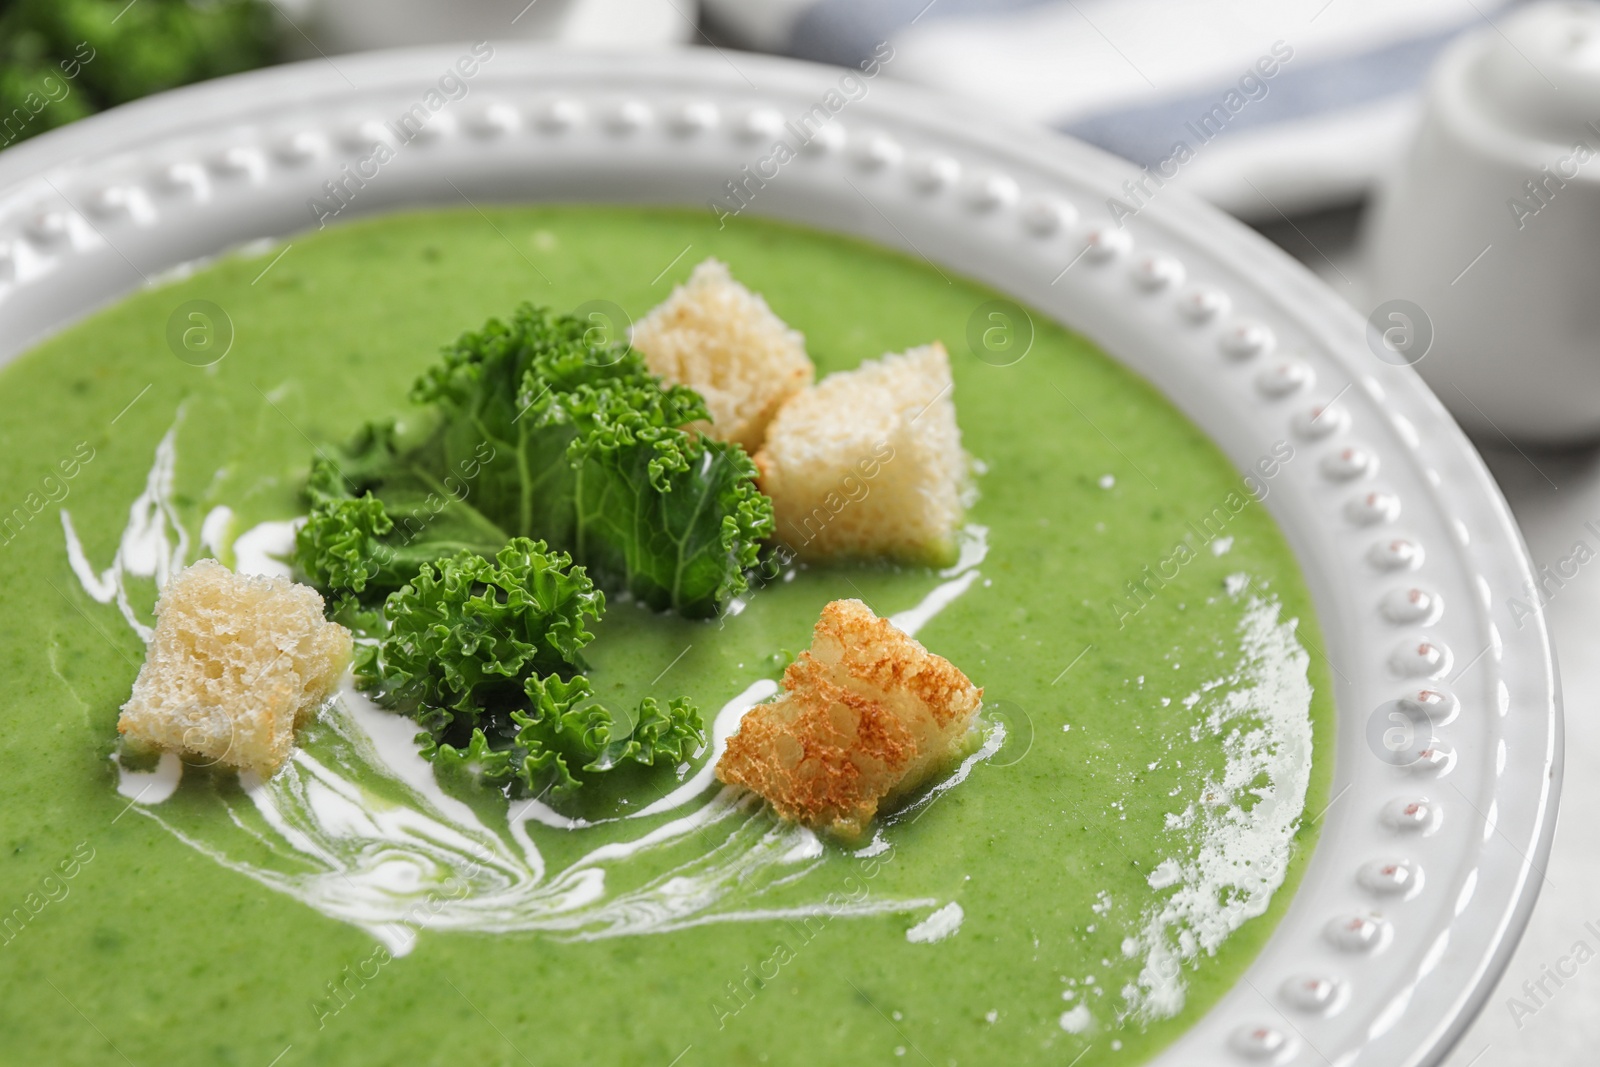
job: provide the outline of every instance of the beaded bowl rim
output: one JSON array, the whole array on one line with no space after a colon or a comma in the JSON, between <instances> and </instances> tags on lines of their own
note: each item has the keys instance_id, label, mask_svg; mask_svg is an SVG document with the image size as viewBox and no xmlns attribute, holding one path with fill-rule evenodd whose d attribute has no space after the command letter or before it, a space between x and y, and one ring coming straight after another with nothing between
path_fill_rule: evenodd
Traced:
<instances>
[{"instance_id":1,"label":"beaded bowl rim","mask_svg":"<svg viewBox=\"0 0 1600 1067\"><path fill-rule=\"evenodd\" d=\"M1326 637L1338 720L1332 800L1303 882L1268 942L1237 984L1153 1062L1415 1064L1440 1061L1487 997L1528 920L1550 851L1561 772L1562 722L1553 654L1536 596L1521 614L1510 603L1533 589L1534 569L1506 505L1477 454L1412 369L1378 360L1361 318L1300 265L1240 224L1183 193L1180 182L977 107L883 79L786 60L698 49L641 55L575 52L497 43L461 99L447 102L415 139L391 120L414 106L469 46L343 56L258 71L163 94L82 121L0 153L0 361L171 270L255 239L287 237L319 223L318 208L356 216L443 202L583 200L703 205L709 223L745 210L867 238L976 278L1084 334L1163 391L1246 472L1278 444L1309 460L1282 465L1266 503L1299 557ZM1380 759L1364 738L1370 718L1398 708L1427 727L1428 739L1400 765ZM793 136L796 157L769 173L773 143ZM389 144L393 161L361 181L378 143Z\"/></svg>"}]
</instances>

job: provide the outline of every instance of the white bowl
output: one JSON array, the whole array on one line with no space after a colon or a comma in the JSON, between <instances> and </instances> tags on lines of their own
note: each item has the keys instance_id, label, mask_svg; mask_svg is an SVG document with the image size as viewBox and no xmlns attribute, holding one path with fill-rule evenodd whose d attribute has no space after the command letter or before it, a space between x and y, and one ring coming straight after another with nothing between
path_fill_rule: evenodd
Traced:
<instances>
[{"instance_id":1,"label":"white bowl","mask_svg":"<svg viewBox=\"0 0 1600 1067\"><path fill-rule=\"evenodd\" d=\"M981 279L1089 336L1169 395L1244 470L1284 439L1308 458L1283 467L1267 503L1298 555L1318 609L1337 683L1335 794L1303 884L1269 942L1233 990L1157 1060L1164 1064L1282 1062L1392 1065L1437 1062L1482 1003L1528 918L1551 842L1561 767L1561 725L1554 665L1541 615L1514 620L1506 605L1533 573L1504 501L1454 423L1409 368L1382 363L1367 349L1363 322L1303 269L1243 227L1171 188L1118 226L1106 205L1137 172L1100 152L920 91L869 79L808 149L759 188L749 210L863 236ZM325 181L370 155L370 134L411 105L467 49L462 47L323 60L225 79L123 107L0 154L0 361L173 266L254 239L310 228ZM397 151L339 217L427 203L539 199L704 204L765 155L787 120L810 110L841 84L841 70L704 50L646 57L582 55L500 44L435 134ZM1406 770L1373 757L1364 735L1377 710L1437 670L1462 707L1432 755ZM1397 861L1427 873L1421 892L1392 894L1383 871ZM1445 606L1424 628L1403 606L1413 588ZM1423 549L1420 555L1388 550L1398 539Z\"/></svg>"}]
</instances>

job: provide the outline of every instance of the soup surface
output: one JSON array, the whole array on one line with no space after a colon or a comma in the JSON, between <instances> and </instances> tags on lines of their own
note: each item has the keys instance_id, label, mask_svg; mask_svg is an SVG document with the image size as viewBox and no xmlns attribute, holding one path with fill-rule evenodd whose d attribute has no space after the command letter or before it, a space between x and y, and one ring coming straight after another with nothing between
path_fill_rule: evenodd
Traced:
<instances>
[{"instance_id":1,"label":"soup surface","mask_svg":"<svg viewBox=\"0 0 1600 1067\"><path fill-rule=\"evenodd\" d=\"M1077 335L925 262L832 235L742 218L718 232L698 213L619 208L523 207L398 215L334 228L207 265L122 301L51 339L0 373L0 651L5 671L0 1041L20 1063L385 1063L1134 1063L1158 1051L1236 982L1285 908L1311 849L1329 778L1333 710L1311 604L1289 547L1229 461L1160 394ZM857 596L986 687L981 736L966 759L852 845L810 834L710 780L711 750L678 768L618 772L557 807L442 791L410 741L415 727L348 690L305 734L294 764L266 784L168 758L154 772L118 766L115 721L138 668L159 580L207 554L244 569L276 569L313 450L405 405L409 385L448 340L523 301L595 313L598 329L644 314L705 256L717 256L805 337L820 374L938 338L951 350L959 424L978 469L960 563L942 572L863 565L801 567L746 595L739 612L709 623L657 616L615 597L587 653L597 691L629 707L645 694L692 697L719 740L774 682L828 600Z\"/></svg>"}]
</instances>

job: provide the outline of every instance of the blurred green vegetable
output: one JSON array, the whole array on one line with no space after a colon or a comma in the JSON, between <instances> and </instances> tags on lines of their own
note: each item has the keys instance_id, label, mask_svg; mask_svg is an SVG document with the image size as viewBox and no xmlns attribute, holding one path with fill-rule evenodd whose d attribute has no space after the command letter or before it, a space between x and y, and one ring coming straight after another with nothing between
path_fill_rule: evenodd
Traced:
<instances>
[{"instance_id":1,"label":"blurred green vegetable","mask_svg":"<svg viewBox=\"0 0 1600 1067\"><path fill-rule=\"evenodd\" d=\"M13 0L0 4L0 148L88 115L159 91L272 63L278 58L272 6L262 0L52 0Z\"/></svg>"}]
</instances>

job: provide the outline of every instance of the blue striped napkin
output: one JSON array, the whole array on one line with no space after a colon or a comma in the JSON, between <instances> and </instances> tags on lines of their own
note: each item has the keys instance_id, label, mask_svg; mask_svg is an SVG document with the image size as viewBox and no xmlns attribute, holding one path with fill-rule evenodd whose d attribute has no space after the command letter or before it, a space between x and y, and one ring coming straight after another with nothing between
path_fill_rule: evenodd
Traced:
<instances>
[{"instance_id":1,"label":"blue striped napkin","mask_svg":"<svg viewBox=\"0 0 1600 1067\"><path fill-rule=\"evenodd\" d=\"M743 47L847 66L881 60L884 73L996 106L1000 113L1041 123L1156 170L1237 214L1260 218L1358 200L1398 158L1409 141L1421 86L1435 57L1459 33L1485 25L1513 4L1502 0L1082 0L701 0L707 18L728 40Z\"/></svg>"}]
</instances>

